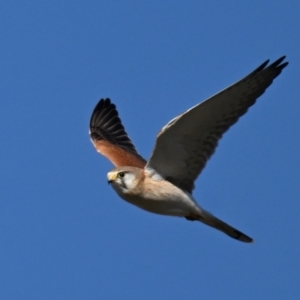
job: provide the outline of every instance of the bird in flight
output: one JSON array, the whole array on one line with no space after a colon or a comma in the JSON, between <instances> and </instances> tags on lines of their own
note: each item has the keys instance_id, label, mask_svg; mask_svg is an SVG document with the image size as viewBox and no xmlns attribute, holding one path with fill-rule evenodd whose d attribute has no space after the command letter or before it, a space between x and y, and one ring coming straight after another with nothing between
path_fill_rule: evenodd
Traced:
<instances>
[{"instance_id":1,"label":"bird in flight","mask_svg":"<svg viewBox=\"0 0 300 300\"><path fill-rule=\"evenodd\" d=\"M247 76L241 80L206 100L198 104L170 121L158 133L154 149L148 162L139 154L125 130L120 119L115 105L111 103L110 99L101 99L94 109L90 121L90 128L89 132L91 140L97 151L109 159L116 166L107 175L108 181L119 196L128 202L150 212L163 215L183 217L191 222L196 220L219 230L231 237L243 242L253 242L252 238L217 218L198 204L192 195L195 181L204 168L208 160L212 155L224 133L248 110L265 91L288 64L283 56L268 66L269 60L265 62Z\"/></svg>"}]
</instances>

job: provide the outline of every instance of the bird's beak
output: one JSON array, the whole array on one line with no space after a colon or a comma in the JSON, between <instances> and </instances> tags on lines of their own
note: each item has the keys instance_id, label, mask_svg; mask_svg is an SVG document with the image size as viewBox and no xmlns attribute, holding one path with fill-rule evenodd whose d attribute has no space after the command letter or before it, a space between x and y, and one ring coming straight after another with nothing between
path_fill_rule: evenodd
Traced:
<instances>
[{"instance_id":1,"label":"bird's beak","mask_svg":"<svg viewBox=\"0 0 300 300\"><path fill-rule=\"evenodd\" d=\"M110 172L107 174L108 184L109 184L115 181L117 176L117 173L115 172Z\"/></svg>"}]
</instances>

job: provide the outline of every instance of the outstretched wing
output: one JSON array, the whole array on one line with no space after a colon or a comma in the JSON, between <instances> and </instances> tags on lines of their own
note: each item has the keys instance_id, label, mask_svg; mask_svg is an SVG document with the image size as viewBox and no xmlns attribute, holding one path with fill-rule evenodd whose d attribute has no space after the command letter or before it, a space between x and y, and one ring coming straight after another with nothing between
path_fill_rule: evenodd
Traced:
<instances>
[{"instance_id":1,"label":"outstretched wing","mask_svg":"<svg viewBox=\"0 0 300 300\"><path fill-rule=\"evenodd\" d=\"M269 60L265 62L255 70L243 79L203 102L190 109L186 112L172 120L165 126L161 130L157 137L156 144L150 159L146 166L146 170L154 170L163 177L179 187L189 192L192 192L195 180L199 175L205 166L208 160L214 152L222 136L241 116L247 112L248 108L256 102L256 99L264 93L266 89L281 72L283 68L287 66L288 62L282 63L285 57L282 57L267 67Z\"/></svg>"},{"instance_id":2,"label":"outstretched wing","mask_svg":"<svg viewBox=\"0 0 300 300\"><path fill-rule=\"evenodd\" d=\"M101 99L95 107L90 120L90 128L89 133L92 141L97 151L109 159L116 167L125 166L132 166L142 168L145 166L146 162L138 153L127 134L118 115L115 105L111 103L110 99Z\"/></svg>"}]
</instances>

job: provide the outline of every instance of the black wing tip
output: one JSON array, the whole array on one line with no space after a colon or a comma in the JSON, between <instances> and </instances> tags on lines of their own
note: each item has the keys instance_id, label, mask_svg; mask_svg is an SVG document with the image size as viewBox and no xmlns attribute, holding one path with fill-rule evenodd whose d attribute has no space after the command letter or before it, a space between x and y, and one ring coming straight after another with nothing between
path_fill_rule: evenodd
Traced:
<instances>
[{"instance_id":1,"label":"black wing tip","mask_svg":"<svg viewBox=\"0 0 300 300\"><path fill-rule=\"evenodd\" d=\"M90 136L93 141L99 141L104 140L108 141L113 144L116 144L125 149L139 156L122 123L117 110L116 105L111 102L110 98L101 98L98 102L93 111L90 120L90 128L89 132Z\"/></svg>"},{"instance_id":2,"label":"black wing tip","mask_svg":"<svg viewBox=\"0 0 300 300\"><path fill-rule=\"evenodd\" d=\"M116 105L111 102L110 98L101 98L96 105L92 113L90 120L90 135L92 139L102 139L102 134L104 134L109 127L115 125L113 129L115 131L119 130L124 131L125 136L126 133L121 121L117 110ZM102 133L99 135L100 131Z\"/></svg>"},{"instance_id":3,"label":"black wing tip","mask_svg":"<svg viewBox=\"0 0 300 300\"><path fill-rule=\"evenodd\" d=\"M113 106L115 109L115 105L111 103L111 102L110 98L101 98L96 105L94 109L94 111L97 111L101 109L106 108L110 106Z\"/></svg>"},{"instance_id":4,"label":"black wing tip","mask_svg":"<svg viewBox=\"0 0 300 300\"><path fill-rule=\"evenodd\" d=\"M280 71L286 67L289 63L290 62L282 62L285 60L286 56L285 55L281 57L266 67L266 69L275 69ZM269 63L269 60L268 61Z\"/></svg>"},{"instance_id":5,"label":"black wing tip","mask_svg":"<svg viewBox=\"0 0 300 300\"><path fill-rule=\"evenodd\" d=\"M95 125L96 117L99 113L101 113L104 109L115 110L117 115L118 115L117 111L116 110L116 106L111 102L110 98L101 98L96 105L92 113L90 120L90 127L94 126Z\"/></svg>"},{"instance_id":6,"label":"black wing tip","mask_svg":"<svg viewBox=\"0 0 300 300\"><path fill-rule=\"evenodd\" d=\"M90 131L91 131L96 127L103 126L103 119L104 117L109 115L109 119L114 119L114 123L118 124L119 129L123 129L124 131L124 128L120 119L119 116L118 112L116 108L116 105L111 102L110 98L101 98L96 105L92 113L90 120Z\"/></svg>"},{"instance_id":7,"label":"black wing tip","mask_svg":"<svg viewBox=\"0 0 300 300\"><path fill-rule=\"evenodd\" d=\"M250 243L254 243L254 240L245 234L239 231L240 230L235 230L235 236L232 236L233 238L242 242Z\"/></svg>"},{"instance_id":8,"label":"black wing tip","mask_svg":"<svg viewBox=\"0 0 300 300\"><path fill-rule=\"evenodd\" d=\"M254 75L264 70L269 69L276 69L280 73L289 63L290 62L286 62L282 63L286 57L285 55L281 57L274 62L269 65L268 65L270 61L269 59L264 62L249 75L250 76Z\"/></svg>"},{"instance_id":9,"label":"black wing tip","mask_svg":"<svg viewBox=\"0 0 300 300\"><path fill-rule=\"evenodd\" d=\"M270 65L269 64L268 68L274 68L282 70L284 68L290 63L288 62L286 62L282 63L286 57L285 55L281 57L274 62Z\"/></svg>"},{"instance_id":10,"label":"black wing tip","mask_svg":"<svg viewBox=\"0 0 300 300\"><path fill-rule=\"evenodd\" d=\"M265 69L268 64L269 64L270 60L269 59L267 60L260 65L253 73L256 73L261 71Z\"/></svg>"}]
</instances>

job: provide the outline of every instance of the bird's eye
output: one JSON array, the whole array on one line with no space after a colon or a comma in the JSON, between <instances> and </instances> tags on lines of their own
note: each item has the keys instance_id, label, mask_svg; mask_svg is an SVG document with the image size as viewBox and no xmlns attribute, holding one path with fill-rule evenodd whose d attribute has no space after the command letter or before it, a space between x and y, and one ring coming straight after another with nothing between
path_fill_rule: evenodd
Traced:
<instances>
[{"instance_id":1,"label":"bird's eye","mask_svg":"<svg viewBox=\"0 0 300 300\"><path fill-rule=\"evenodd\" d=\"M125 173L123 172L119 172L118 175L119 178L123 178L125 175Z\"/></svg>"}]
</instances>

